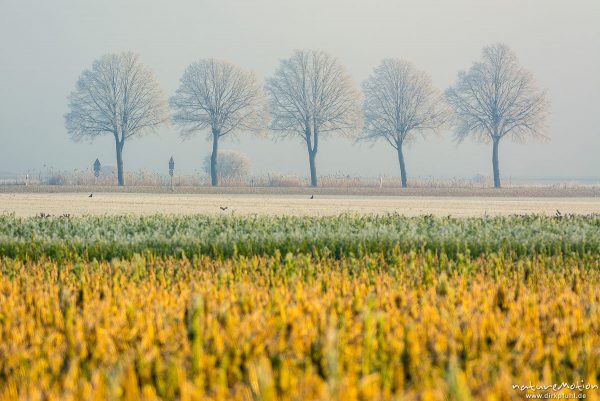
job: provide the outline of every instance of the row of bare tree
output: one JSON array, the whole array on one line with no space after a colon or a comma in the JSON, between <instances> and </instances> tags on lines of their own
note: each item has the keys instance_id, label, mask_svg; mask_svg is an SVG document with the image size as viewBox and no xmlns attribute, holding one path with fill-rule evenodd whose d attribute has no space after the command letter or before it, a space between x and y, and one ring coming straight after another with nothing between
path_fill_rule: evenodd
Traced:
<instances>
[{"instance_id":1,"label":"row of bare tree","mask_svg":"<svg viewBox=\"0 0 600 401\"><path fill-rule=\"evenodd\" d=\"M407 182L403 145L415 140L419 134L438 131L444 127L454 127L456 140L461 141L469 136L492 143L494 186L501 186L498 159L498 144L506 136L522 141L529 136L543 136L549 105L545 91L537 88L531 73L520 66L514 53L505 45L497 44L483 48L481 60L458 74L457 82L443 94L434 88L428 74L415 68L411 63L396 59L384 59L362 85L362 96L349 73L336 58L322 51L295 51L290 58L282 60L274 75L263 84L255 74L225 61L206 59L191 64L184 72L178 89L168 102L151 70L140 62L137 54L127 53L106 55L95 61L91 69L83 72L69 98L69 111L65 118L65 125L70 136L76 140L107 134L114 135L119 185L123 185L123 148L128 138L153 130L171 119L184 138L206 131L212 141L211 168L211 185L218 185L217 160L219 144L222 137L239 133L260 133L268 129L276 135L300 137L306 145L310 168L311 186L317 186L317 171L316 162L320 139L325 135L335 133L361 140L375 141L381 139L387 141L397 152L403 187ZM169 118L168 104L173 112Z\"/></svg>"}]
</instances>

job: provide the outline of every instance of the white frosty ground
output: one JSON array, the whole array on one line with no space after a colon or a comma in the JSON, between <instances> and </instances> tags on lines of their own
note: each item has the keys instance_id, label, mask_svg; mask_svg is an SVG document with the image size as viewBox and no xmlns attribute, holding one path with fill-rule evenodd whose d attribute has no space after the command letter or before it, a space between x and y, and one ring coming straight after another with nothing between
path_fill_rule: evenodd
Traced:
<instances>
[{"instance_id":1,"label":"white frosty ground","mask_svg":"<svg viewBox=\"0 0 600 401\"><path fill-rule=\"evenodd\" d=\"M318 216L345 213L381 214L394 213L410 216L428 214L443 216L465 216L528 214L536 213L554 215L558 209L563 214L571 213L580 214L600 213L600 198L540 198L516 197L512 198L490 197L414 197L410 196L396 197L364 196L315 196L315 200L303 195L255 195L161 194L97 193L90 199L86 193L52 194L22 194L0 194L0 213L14 213L18 216L33 216L42 213L54 215L68 214L73 215L136 214L200 214L273 215L301 215Z\"/></svg>"}]
</instances>

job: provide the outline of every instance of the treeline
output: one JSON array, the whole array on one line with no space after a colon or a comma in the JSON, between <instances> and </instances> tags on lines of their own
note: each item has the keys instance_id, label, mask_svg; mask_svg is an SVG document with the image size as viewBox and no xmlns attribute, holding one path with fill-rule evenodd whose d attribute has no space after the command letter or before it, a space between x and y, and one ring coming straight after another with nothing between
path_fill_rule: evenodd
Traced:
<instances>
[{"instance_id":1,"label":"treeline","mask_svg":"<svg viewBox=\"0 0 600 401\"><path fill-rule=\"evenodd\" d=\"M537 88L531 73L520 66L514 53L502 43L483 48L481 60L465 71L460 72L454 85L442 92L433 86L429 75L409 62L397 59L384 59L362 84L362 93L344 66L333 56L321 51L295 51L289 58L282 60L273 75L262 82L254 73L225 61L210 59L200 60L188 66L182 75L178 89L168 100L150 68L140 62L139 56L133 53L110 54L101 57L82 73L69 97L69 111L65 116L65 127L74 141L104 135L114 135L116 154L118 185L124 186L123 151L127 139L156 129L171 120L184 138L203 133L207 134L213 146L209 163L212 186L219 185L218 159L220 138L238 133L255 133L269 131L275 136L299 137L306 146L309 164L311 186L317 186L317 157L320 139L325 135L340 135L366 141L384 140L397 151L402 186L407 187L407 172L403 148L421 135L436 132L443 128L454 128L455 139L462 141L468 137L491 143L494 187L501 186L498 158L499 141L507 136L520 141L529 136L543 136L548 112L548 100L545 92Z\"/></svg>"}]
</instances>

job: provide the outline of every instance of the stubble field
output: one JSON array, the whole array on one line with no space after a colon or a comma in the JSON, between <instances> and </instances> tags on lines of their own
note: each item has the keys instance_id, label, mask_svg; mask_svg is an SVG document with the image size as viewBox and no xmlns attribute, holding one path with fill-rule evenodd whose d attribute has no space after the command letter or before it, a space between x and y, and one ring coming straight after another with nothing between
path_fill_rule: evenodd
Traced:
<instances>
[{"instance_id":1,"label":"stubble field","mask_svg":"<svg viewBox=\"0 0 600 401\"><path fill-rule=\"evenodd\" d=\"M282 194L202 194L96 193L90 198L88 192L74 193L0 193L0 213L22 216L34 216L42 213L53 215L100 215L135 214L140 215L159 214L202 214L271 215L322 216L335 215L343 213L380 214L396 213L408 216L424 215L470 217L490 215L501 216L516 214L537 214L554 215L558 209L563 214L587 214L600 213L600 197L514 196L434 196L379 196L314 194L314 198L310 200L311 193L290 195Z\"/></svg>"}]
</instances>

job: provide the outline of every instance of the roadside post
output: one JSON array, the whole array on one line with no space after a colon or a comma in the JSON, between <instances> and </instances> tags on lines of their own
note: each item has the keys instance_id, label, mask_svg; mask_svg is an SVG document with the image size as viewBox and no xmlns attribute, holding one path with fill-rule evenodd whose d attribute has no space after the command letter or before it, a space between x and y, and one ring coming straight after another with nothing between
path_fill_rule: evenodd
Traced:
<instances>
[{"instance_id":1,"label":"roadside post","mask_svg":"<svg viewBox=\"0 0 600 401\"><path fill-rule=\"evenodd\" d=\"M95 180L96 185L97 185L99 176L100 175L101 165L101 164L98 158L97 158L94 163L93 165Z\"/></svg>"},{"instance_id":2,"label":"roadside post","mask_svg":"<svg viewBox=\"0 0 600 401\"><path fill-rule=\"evenodd\" d=\"M171 191L174 191L173 181L173 177L174 173L175 163L173 158L172 155L169 161L169 169L170 181Z\"/></svg>"}]
</instances>

